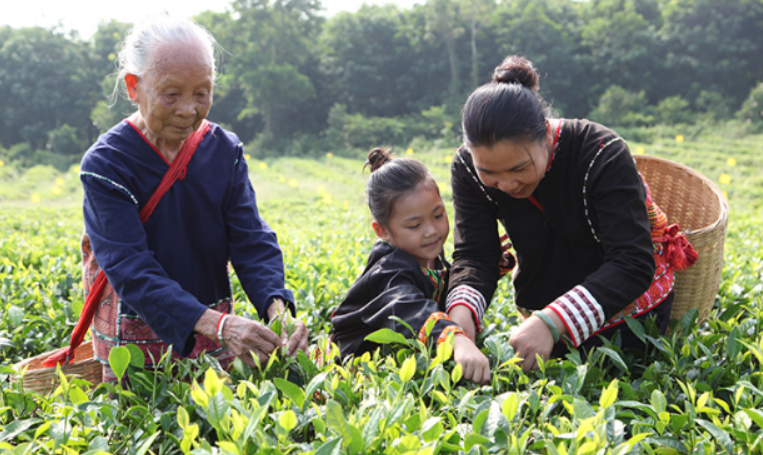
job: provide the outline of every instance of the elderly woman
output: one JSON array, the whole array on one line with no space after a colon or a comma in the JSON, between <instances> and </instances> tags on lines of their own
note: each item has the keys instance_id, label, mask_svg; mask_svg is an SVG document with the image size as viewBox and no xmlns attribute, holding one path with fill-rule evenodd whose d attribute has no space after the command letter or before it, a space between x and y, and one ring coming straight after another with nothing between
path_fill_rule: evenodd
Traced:
<instances>
[{"instance_id":1,"label":"elderly woman","mask_svg":"<svg viewBox=\"0 0 763 455\"><path fill-rule=\"evenodd\" d=\"M163 15L132 28L119 55L119 83L124 83L128 97L139 109L106 133L86 152L81 165L86 236L83 240L87 292L100 266L114 291L107 286L92 322L95 356L104 363L113 346L134 343L146 353L146 365L151 368L171 344L175 357L193 357L205 351L218 357L223 365L237 356L250 366L256 365L253 355L261 362L282 345L290 355L307 348L307 329L299 320L291 337L280 338L264 324L229 314L233 306L228 261L232 264L246 293L265 322L294 310L292 293L284 288L283 258L275 234L259 214L240 140L234 134L204 120L212 105L216 71L213 37L196 23ZM168 189L157 190L175 162L177 169ZM152 214L145 220L146 206L156 204ZM108 367L104 367L104 379L114 379Z\"/></svg>"}]
</instances>

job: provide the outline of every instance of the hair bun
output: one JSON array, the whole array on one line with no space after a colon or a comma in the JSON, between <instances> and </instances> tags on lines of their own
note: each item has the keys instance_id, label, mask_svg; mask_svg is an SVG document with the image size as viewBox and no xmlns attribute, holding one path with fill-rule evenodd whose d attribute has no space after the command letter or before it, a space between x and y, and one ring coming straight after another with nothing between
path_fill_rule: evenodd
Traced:
<instances>
[{"instance_id":1,"label":"hair bun","mask_svg":"<svg viewBox=\"0 0 763 455\"><path fill-rule=\"evenodd\" d=\"M370 167L372 173L374 172L380 168L380 167L389 162L392 161L392 154L388 149L386 150L378 147L373 149L369 152L367 160L364 166Z\"/></svg>"},{"instance_id":2,"label":"hair bun","mask_svg":"<svg viewBox=\"0 0 763 455\"><path fill-rule=\"evenodd\" d=\"M506 58L499 66L495 68L492 79L495 83L518 83L531 90L537 93L539 89L539 75L532 62L523 57L514 55Z\"/></svg>"}]
</instances>

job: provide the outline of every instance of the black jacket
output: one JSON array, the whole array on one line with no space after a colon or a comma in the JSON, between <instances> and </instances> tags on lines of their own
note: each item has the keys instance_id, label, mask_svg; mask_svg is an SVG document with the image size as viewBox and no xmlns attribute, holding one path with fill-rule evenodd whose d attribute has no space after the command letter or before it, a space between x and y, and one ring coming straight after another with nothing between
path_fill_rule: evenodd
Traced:
<instances>
[{"instance_id":1,"label":"black jacket","mask_svg":"<svg viewBox=\"0 0 763 455\"><path fill-rule=\"evenodd\" d=\"M359 355L365 352L374 350L379 345L365 340L366 336L382 328L388 328L402 334L408 338L416 338L420 330L432 313L439 311L443 311L447 288L446 281L440 303L431 299L436 288L429 278L423 273L419 264L412 256L384 242L377 242L372 248L366 268L350 289L347 296L332 316L333 330L333 341L339 345L342 357L352 354ZM449 320L439 320L434 324L427 341L436 340L446 326L456 324ZM389 316L397 316L411 326L416 334ZM448 267L441 254L440 261L444 267Z\"/></svg>"},{"instance_id":2,"label":"black jacket","mask_svg":"<svg viewBox=\"0 0 763 455\"><path fill-rule=\"evenodd\" d=\"M452 180L455 213L453 266L450 279L450 289L466 284L481 292L488 304L492 299L499 276L495 266L501 254L496 218L502 219L516 253L518 264L514 279L517 305L530 310L540 310L577 285L582 285L598 300L608 320L647 290L655 270L649 220L645 204L646 193L627 145L612 130L586 120L565 120L552 165L533 194L543 207L544 213L528 199L516 199L496 189L483 187L494 202L490 201L459 158L453 159ZM460 153L474 174L471 154L462 149Z\"/></svg>"}]
</instances>

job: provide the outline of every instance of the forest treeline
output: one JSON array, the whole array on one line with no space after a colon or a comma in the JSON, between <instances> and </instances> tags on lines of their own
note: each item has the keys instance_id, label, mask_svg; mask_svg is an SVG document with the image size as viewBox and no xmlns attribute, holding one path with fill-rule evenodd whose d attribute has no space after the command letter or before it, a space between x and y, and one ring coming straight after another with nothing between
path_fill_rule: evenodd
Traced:
<instances>
[{"instance_id":1,"label":"forest treeline","mask_svg":"<svg viewBox=\"0 0 763 455\"><path fill-rule=\"evenodd\" d=\"M754 132L763 128L763 0L430 0L407 9L390 6L363 6L356 12L323 17L319 0L233 0L228 13L205 12L194 18L211 31L220 44L219 78L210 119L236 131L253 155L340 152L382 144L405 146L415 138L457 140L460 107L470 91L489 80L493 68L508 54L520 53L531 59L542 73L541 92L559 114L568 117L589 117L615 127L628 127L733 120ZM23 167L43 163L64 167L75 162L94 139L134 109L124 99L111 106L117 45L131 24L104 21L90 40L83 40L75 32L41 28L0 28L0 159Z\"/></svg>"}]
</instances>

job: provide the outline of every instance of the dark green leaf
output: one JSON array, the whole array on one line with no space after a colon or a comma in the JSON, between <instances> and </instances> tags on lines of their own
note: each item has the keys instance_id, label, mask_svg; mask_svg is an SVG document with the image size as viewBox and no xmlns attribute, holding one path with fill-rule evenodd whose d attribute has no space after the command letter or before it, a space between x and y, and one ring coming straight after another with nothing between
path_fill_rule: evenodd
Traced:
<instances>
[{"instance_id":1,"label":"dark green leaf","mask_svg":"<svg viewBox=\"0 0 763 455\"><path fill-rule=\"evenodd\" d=\"M710 422L702 419L696 419L695 422L700 425L707 429L709 433L713 436L726 451L731 454L734 450L734 445L728 433L724 430L716 426Z\"/></svg>"}]
</instances>

